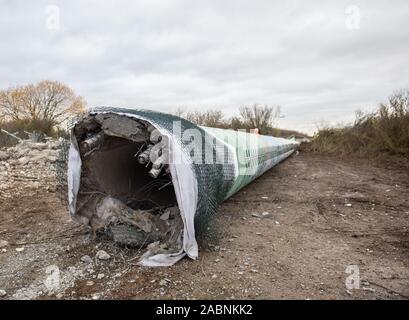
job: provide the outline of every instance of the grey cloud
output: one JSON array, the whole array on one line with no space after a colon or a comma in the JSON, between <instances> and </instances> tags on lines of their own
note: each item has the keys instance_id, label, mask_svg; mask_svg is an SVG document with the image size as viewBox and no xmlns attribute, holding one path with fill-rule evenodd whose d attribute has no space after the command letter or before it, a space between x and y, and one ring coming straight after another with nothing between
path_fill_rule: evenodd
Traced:
<instances>
[{"instance_id":1,"label":"grey cloud","mask_svg":"<svg viewBox=\"0 0 409 320\"><path fill-rule=\"evenodd\" d=\"M46 79L55 79L66 83L86 98L90 105L113 105L133 107L146 107L166 111L174 110L181 106L188 108L223 108L227 115L235 114L239 105L255 103L281 105L284 118L280 120L280 126L313 132L316 122L323 120L334 123L352 121L355 109L372 109L395 89L408 86L409 30L407 20L409 13L409 4L406 0L388 1L277 1L158 1L30 1L2 1L0 13L0 34L2 41L0 52L0 86L4 87ZM361 15L361 30L348 30L345 26L345 8L351 4L359 7ZM46 25L46 7L55 4L60 10L61 30L47 30Z\"/></svg>"}]
</instances>

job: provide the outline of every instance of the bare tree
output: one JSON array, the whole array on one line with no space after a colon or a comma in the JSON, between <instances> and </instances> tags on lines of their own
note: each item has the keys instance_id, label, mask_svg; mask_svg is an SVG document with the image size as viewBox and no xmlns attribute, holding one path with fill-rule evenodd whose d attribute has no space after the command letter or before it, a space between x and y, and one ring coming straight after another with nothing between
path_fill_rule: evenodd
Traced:
<instances>
[{"instance_id":1,"label":"bare tree","mask_svg":"<svg viewBox=\"0 0 409 320\"><path fill-rule=\"evenodd\" d=\"M22 87L15 88L10 88L6 90L0 90L0 119L8 119L19 120L23 115L24 111L24 107L23 107L26 103L26 89Z\"/></svg>"},{"instance_id":2,"label":"bare tree","mask_svg":"<svg viewBox=\"0 0 409 320\"><path fill-rule=\"evenodd\" d=\"M67 86L59 82L46 80L33 85L33 84L11 88L4 90L0 90L0 118L15 120L27 119L34 120L41 120L46 121L53 125L60 124L73 115L83 112L86 104L83 98L75 94L74 91Z\"/></svg>"},{"instance_id":3,"label":"bare tree","mask_svg":"<svg viewBox=\"0 0 409 320\"><path fill-rule=\"evenodd\" d=\"M207 110L209 111L202 112L198 112L197 115L197 120L201 125L205 126L214 127L218 127L223 126L223 116L224 118L222 111L216 110Z\"/></svg>"},{"instance_id":4,"label":"bare tree","mask_svg":"<svg viewBox=\"0 0 409 320\"><path fill-rule=\"evenodd\" d=\"M401 90L394 92L389 98L388 104L381 104L381 109L383 108L390 111L390 112L396 116L400 117L408 113L409 113L409 89L401 89Z\"/></svg>"},{"instance_id":5,"label":"bare tree","mask_svg":"<svg viewBox=\"0 0 409 320\"><path fill-rule=\"evenodd\" d=\"M247 129L253 129L258 128L260 134L268 134L274 124L280 116L280 106L274 107L265 105L264 108L256 104L252 106L244 106L239 108L241 118L243 119L243 123Z\"/></svg>"},{"instance_id":6,"label":"bare tree","mask_svg":"<svg viewBox=\"0 0 409 320\"><path fill-rule=\"evenodd\" d=\"M244 129L248 128L246 126L240 117L234 116L229 119L228 127L235 130L242 129Z\"/></svg>"},{"instance_id":7,"label":"bare tree","mask_svg":"<svg viewBox=\"0 0 409 320\"><path fill-rule=\"evenodd\" d=\"M176 115L177 115L185 119L198 125L213 127L225 127L226 125L225 121L223 120L224 116L222 112L218 110L196 111L184 111L180 108L176 111Z\"/></svg>"}]
</instances>

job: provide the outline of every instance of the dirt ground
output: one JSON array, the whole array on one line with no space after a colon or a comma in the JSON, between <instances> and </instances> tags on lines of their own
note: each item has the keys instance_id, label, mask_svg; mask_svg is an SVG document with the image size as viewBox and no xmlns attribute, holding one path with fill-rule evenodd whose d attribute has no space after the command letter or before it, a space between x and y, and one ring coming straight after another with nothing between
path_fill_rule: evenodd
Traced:
<instances>
[{"instance_id":1,"label":"dirt ground","mask_svg":"<svg viewBox=\"0 0 409 320\"><path fill-rule=\"evenodd\" d=\"M60 202L54 189L40 187L33 191L0 200L0 239L10 243L0 253L0 289L7 293L1 299L79 299L235 299L409 299L409 172L407 164L388 164L359 159L339 159L300 152L269 171L223 204L216 219L220 235L209 248L200 250L200 260L194 261L186 258L172 267L162 268L143 268L136 265L140 252L92 240L89 231L71 222L64 206ZM359 269L360 289L347 289L348 270L353 270L356 275ZM96 252L103 249L112 257L104 262L95 258ZM80 260L86 254L93 260L86 263Z\"/></svg>"}]
</instances>

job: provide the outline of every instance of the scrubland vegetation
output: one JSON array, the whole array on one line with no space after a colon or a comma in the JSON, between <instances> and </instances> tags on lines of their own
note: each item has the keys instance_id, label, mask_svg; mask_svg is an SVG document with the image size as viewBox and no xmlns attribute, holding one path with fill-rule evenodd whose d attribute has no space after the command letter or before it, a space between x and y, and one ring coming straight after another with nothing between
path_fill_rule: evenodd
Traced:
<instances>
[{"instance_id":1,"label":"scrubland vegetation","mask_svg":"<svg viewBox=\"0 0 409 320\"><path fill-rule=\"evenodd\" d=\"M361 155L370 155L385 154L405 156L409 156L409 90L400 90L390 96L386 103L381 103L376 111L372 113L357 112L355 120L353 124L342 127L332 127L320 128L310 143L305 146L306 150L317 152L344 155L356 154Z\"/></svg>"}]
</instances>

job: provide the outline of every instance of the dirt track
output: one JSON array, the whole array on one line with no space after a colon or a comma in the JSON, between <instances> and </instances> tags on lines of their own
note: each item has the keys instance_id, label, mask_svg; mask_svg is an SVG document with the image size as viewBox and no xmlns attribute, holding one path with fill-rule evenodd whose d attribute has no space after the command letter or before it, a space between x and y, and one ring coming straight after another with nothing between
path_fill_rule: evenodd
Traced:
<instances>
[{"instance_id":1,"label":"dirt track","mask_svg":"<svg viewBox=\"0 0 409 320\"><path fill-rule=\"evenodd\" d=\"M185 259L171 268L141 268L135 264L140 253L91 240L89 232L69 221L65 208L59 201L55 192L41 188L32 193L3 200L0 206L0 240L6 240L11 244L0 255L0 288L8 293L3 299L24 298L121 298L140 299L159 298L228 299L232 298L297 299L398 299L409 297L409 174L408 165L375 165L363 160L341 160L301 152L271 170L223 204L217 219L219 224L225 226L220 230L222 237L209 249L201 251L199 261ZM348 275L345 271L348 265L357 265L360 273L360 290L346 290L345 281ZM53 272L59 273L61 281L59 288L49 294L44 284ZM105 262L94 259L96 251L103 249L112 256ZM92 256L94 263L80 262L83 255Z\"/></svg>"}]
</instances>

